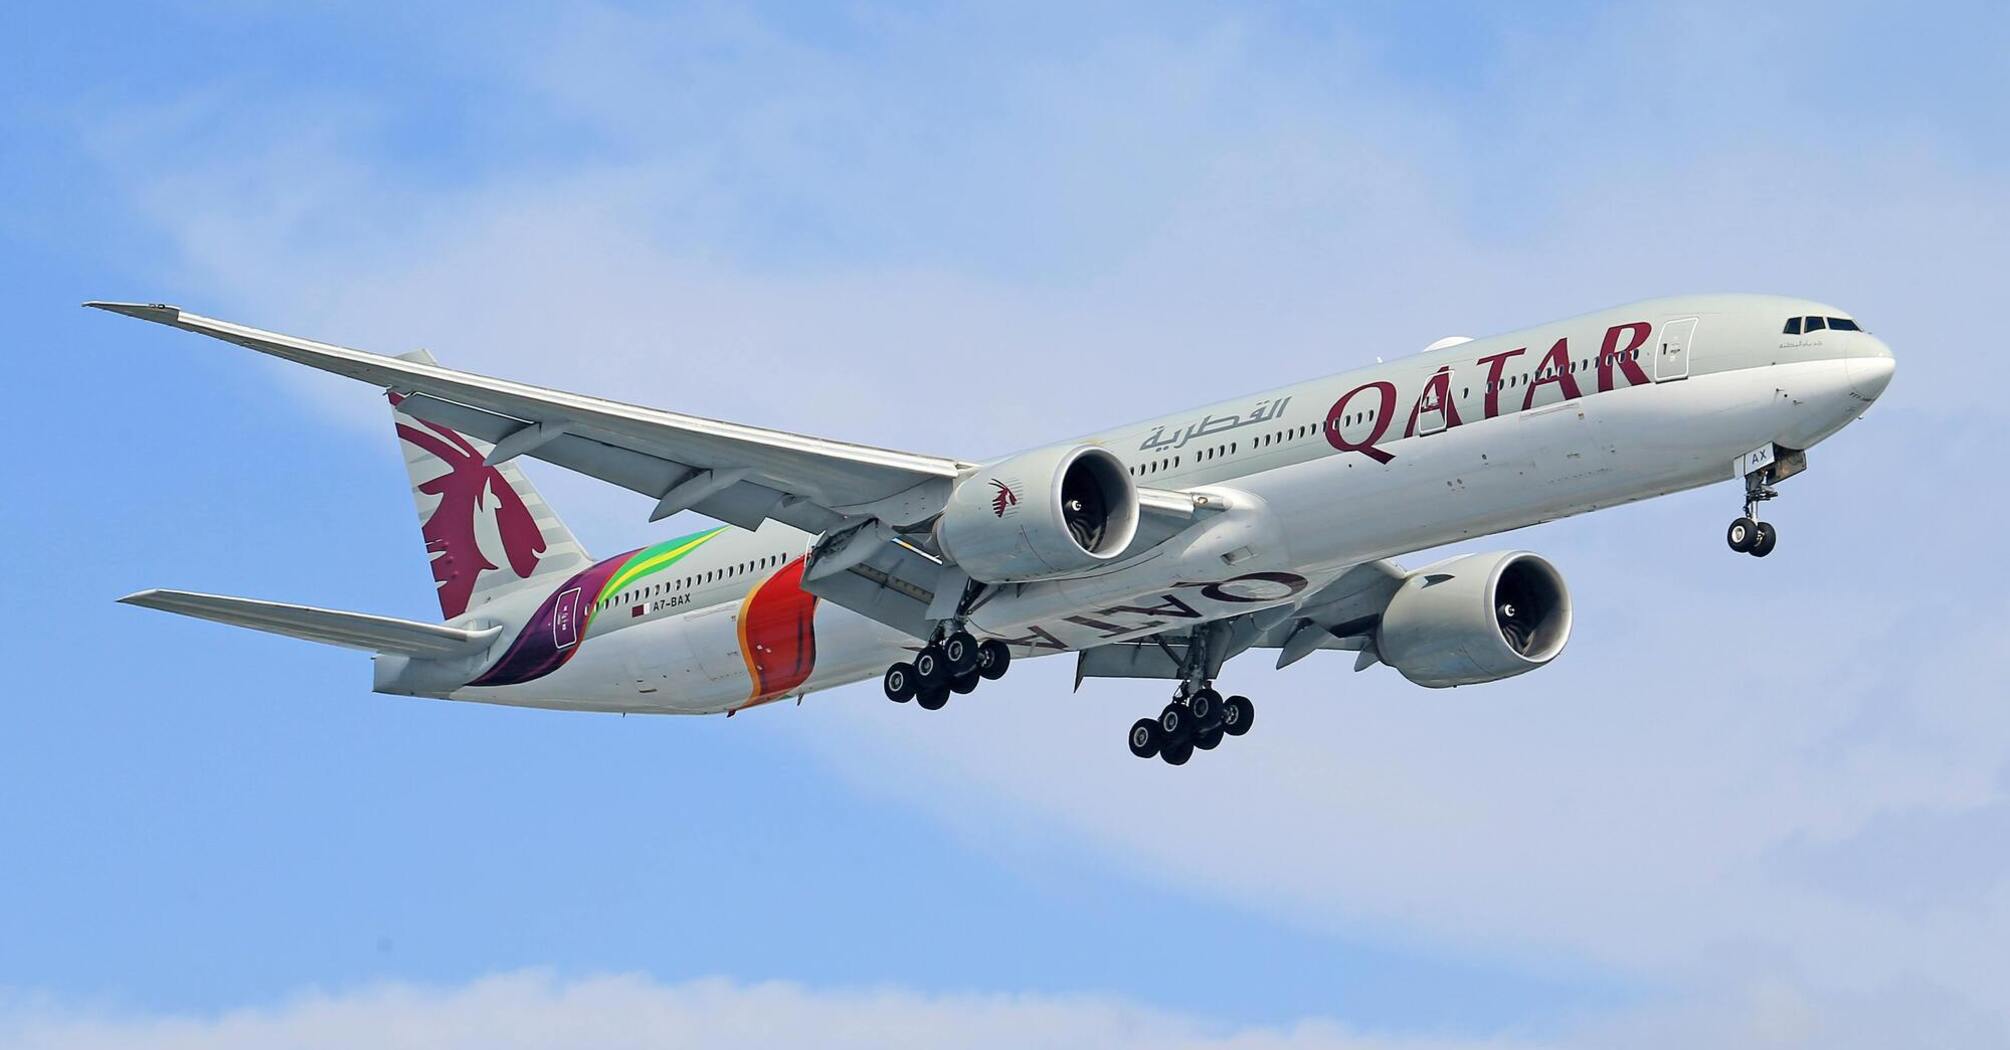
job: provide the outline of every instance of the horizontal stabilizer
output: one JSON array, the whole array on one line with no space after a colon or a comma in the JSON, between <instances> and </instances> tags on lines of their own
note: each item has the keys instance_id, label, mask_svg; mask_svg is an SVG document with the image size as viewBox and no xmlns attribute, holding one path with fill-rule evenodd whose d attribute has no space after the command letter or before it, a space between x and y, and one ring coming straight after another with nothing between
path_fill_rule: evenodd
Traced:
<instances>
[{"instance_id":1,"label":"horizontal stabilizer","mask_svg":"<svg viewBox=\"0 0 2010 1050\"><path fill-rule=\"evenodd\" d=\"M438 659L469 655L483 650L501 634L502 626L470 629L286 603L173 590L150 589L120 598L119 602L326 644L363 650Z\"/></svg>"}]
</instances>

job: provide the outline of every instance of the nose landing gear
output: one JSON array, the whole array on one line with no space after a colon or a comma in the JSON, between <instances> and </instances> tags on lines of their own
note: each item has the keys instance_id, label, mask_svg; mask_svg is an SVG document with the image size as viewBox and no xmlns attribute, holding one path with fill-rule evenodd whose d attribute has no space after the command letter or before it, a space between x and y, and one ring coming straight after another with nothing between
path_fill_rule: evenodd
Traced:
<instances>
[{"instance_id":1,"label":"nose landing gear","mask_svg":"<svg viewBox=\"0 0 2010 1050\"><path fill-rule=\"evenodd\" d=\"M1753 520L1748 514L1733 520L1727 531L1727 542L1732 550L1763 558L1771 553L1777 541L1777 530L1771 523Z\"/></svg>"},{"instance_id":2,"label":"nose landing gear","mask_svg":"<svg viewBox=\"0 0 2010 1050\"><path fill-rule=\"evenodd\" d=\"M1745 475L1746 489L1743 514L1731 523L1726 532L1727 543L1732 550L1762 558L1770 554L1777 543L1777 530L1772 524L1757 520L1757 508L1760 503L1777 498L1778 493L1768 482L1771 471L1767 469Z\"/></svg>"},{"instance_id":3,"label":"nose landing gear","mask_svg":"<svg viewBox=\"0 0 2010 1050\"><path fill-rule=\"evenodd\" d=\"M1745 488L1743 514L1732 522L1726 533L1727 544L1735 551L1763 558L1773 551L1777 542L1777 529L1769 523L1757 519L1758 504L1777 498L1778 493L1774 486L1786 479L1805 470L1808 462L1806 451L1769 443L1740 457L1733 472L1743 479Z\"/></svg>"}]
</instances>

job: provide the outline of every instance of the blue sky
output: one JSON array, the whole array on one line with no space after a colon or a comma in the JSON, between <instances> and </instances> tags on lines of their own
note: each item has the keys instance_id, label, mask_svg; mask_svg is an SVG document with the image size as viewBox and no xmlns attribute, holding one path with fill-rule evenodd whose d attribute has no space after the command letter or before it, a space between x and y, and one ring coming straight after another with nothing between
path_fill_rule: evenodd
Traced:
<instances>
[{"instance_id":1,"label":"blue sky","mask_svg":"<svg viewBox=\"0 0 2010 1050\"><path fill-rule=\"evenodd\" d=\"M1017 1039L1059 1045L2006 1045L2010 1032L2010 717L1992 659L2010 640L1994 491L2006 418L1977 338L2010 270L2010 19L2000 5L1552 5L1536 16L1487 4L1355 6L893 7L331 9L239 4L16 12L0 45L0 296L12 323L5 590L34 613L0 643L0 1041L19 1045L334 1044L395 1022L413 1045L558 1044L614 1016L635 1045ZM1159 687L1111 682L1071 695L1065 661L1038 662L930 719L859 687L727 719L618 719L419 702L371 695L365 658L111 605L130 589L177 585L422 617L430 600L416 527L381 403L353 385L75 307L84 298L166 299L213 315L671 408L974 458L1192 403L1643 296L1719 289L1807 294L1848 308L1896 348L1902 372L1882 403L1784 487L1780 552L1761 564L1721 550L1730 485L1478 543L1540 550L1569 576L1581 617L1569 654L1536 676L1440 695L1334 660L1230 668L1264 713L1253 735L1179 771L1131 761L1116 741ZM546 469L535 478L592 549L607 553L675 533L632 496Z\"/></svg>"}]
</instances>

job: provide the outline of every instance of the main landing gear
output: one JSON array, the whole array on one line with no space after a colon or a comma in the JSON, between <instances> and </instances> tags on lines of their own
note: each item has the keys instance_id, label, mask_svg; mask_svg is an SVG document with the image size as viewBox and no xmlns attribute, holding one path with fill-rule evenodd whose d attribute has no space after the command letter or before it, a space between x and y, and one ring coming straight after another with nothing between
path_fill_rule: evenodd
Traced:
<instances>
[{"instance_id":1,"label":"main landing gear","mask_svg":"<svg viewBox=\"0 0 2010 1050\"><path fill-rule=\"evenodd\" d=\"M995 680L1003 676L1011 660L1009 646L996 639L978 640L961 628L950 630L937 629L937 636L921 649L911 662L898 662L889 667L883 677L883 690L889 699L902 704L913 699L922 709L937 710L945 706L951 693L962 695L973 692L981 680Z\"/></svg>"},{"instance_id":2,"label":"main landing gear","mask_svg":"<svg viewBox=\"0 0 2010 1050\"><path fill-rule=\"evenodd\" d=\"M1220 661L1211 659L1210 650L1221 645L1220 632L1211 626L1190 633L1184 654L1177 654L1161 640L1167 654L1178 659L1182 681L1172 700L1156 718L1139 719L1130 729L1127 742L1132 753L1142 759L1157 757L1171 765L1184 765L1196 750L1213 750L1225 736L1240 736L1248 732L1254 720L1254 705L1244 696L1223 697L1212 686L1211 675L1219 670Z\"/></svg>"},{"instance_id":3,"label":"main landing gear","mask_svg":"<svg viewBox=\"0 0 2010 1050\"><path fill-rule=\"evenodd\" d=\"M1183 685L1157 718L1139 719L1130 729L1128 739L1130 750L1136 757L1148 759L1156 756L1170 765L1184 765L1196 750L1213 750L1227 736L1240 736L1249 731L1254 719L1254 705L1245 697L1237 695L1225 699L1209 685L1190 690Z\"/></svg>"},{"instance_id":4,"label":"main landing gear","mask_svg":"<svg viewBox=\"0 0 2010 1050\"><path fill-rule=\"evenodd\" d=\"M1772 552L1777 542L1777 530L1772 524L1757 520L1757 508L1760 503L1774 499L1778 494L1769 482L1770 472L1764 470L1745 475L1746 488L1743 514L1734 520L1727 529L1727 542L1732 550L1763 558Z\"/></svg>"}]
</instances>

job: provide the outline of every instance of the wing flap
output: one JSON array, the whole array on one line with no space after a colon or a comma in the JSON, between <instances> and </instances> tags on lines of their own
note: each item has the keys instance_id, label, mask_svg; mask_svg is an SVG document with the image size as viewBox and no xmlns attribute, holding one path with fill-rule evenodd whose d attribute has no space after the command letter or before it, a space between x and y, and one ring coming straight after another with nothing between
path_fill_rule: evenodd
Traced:
<instances>
[{"instance_id":1,"label":"wing flap","mask_svg":"<svg viewBox=\"0 0 2010 1050\"><path fill-rule=\"evenodd\" d=\"M321 643L374 652L385 652L432 659L466 656L487 648L502 632L501 625L472 629L264 600L164 589L149 589L118 599L122 603Z\"/></svg>"}]
</instances>

